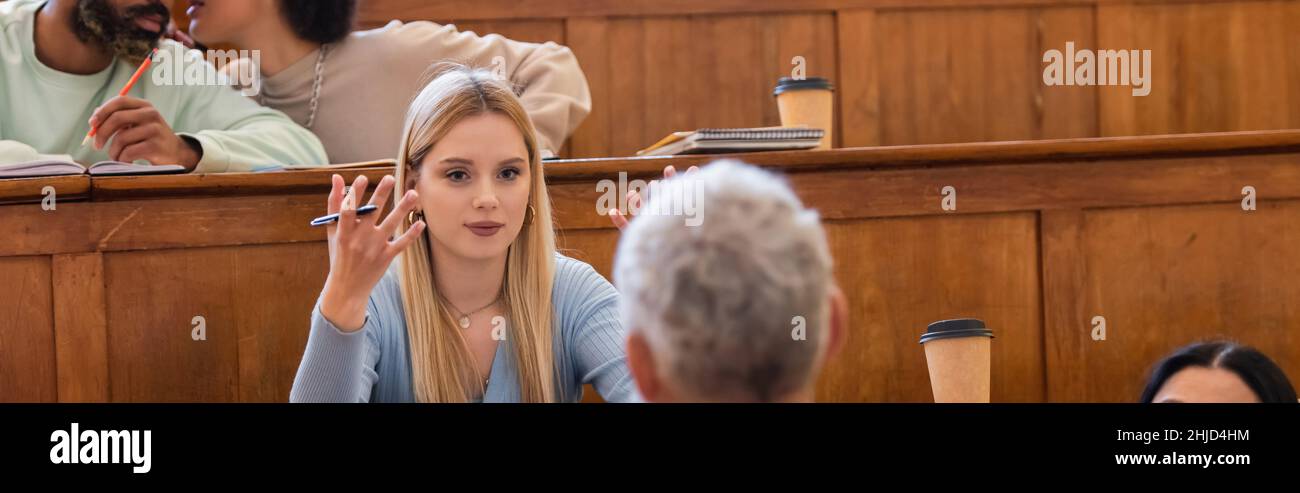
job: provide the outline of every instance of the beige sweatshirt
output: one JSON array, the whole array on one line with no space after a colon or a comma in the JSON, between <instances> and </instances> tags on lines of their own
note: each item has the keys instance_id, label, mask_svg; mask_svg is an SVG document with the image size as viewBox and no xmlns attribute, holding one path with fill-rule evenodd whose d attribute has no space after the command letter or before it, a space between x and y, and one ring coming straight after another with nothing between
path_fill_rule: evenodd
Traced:
<instances>
[{"instance_id":1,"label":"beige sweatshirt","mask_svg":"<svg viewBox=\"0 0 1300 493\"><path fill-rule=\"evenodd\" d=\"M311 130L320 138L332 163L341 163L396 158L407 106L428 79L430 66L441 61L453 61L489 69L498 55L504 59L505 73L516 86L523 89L520 98L535 125L543 152L556 152L591 110L591 99L587 81L573 53L568 48L552 42L541 44L512 41L494 33L482 37L472 32L458 32L454 25L441 25L425 21L405 23L394 21L381 28L351 33L346 39L331 45L323 62L321 91L317 114ZM319 51L309 54L272 77L263 78L257 100L288 115L302 126L308 122Z\"/></svg>"}]
</instances>

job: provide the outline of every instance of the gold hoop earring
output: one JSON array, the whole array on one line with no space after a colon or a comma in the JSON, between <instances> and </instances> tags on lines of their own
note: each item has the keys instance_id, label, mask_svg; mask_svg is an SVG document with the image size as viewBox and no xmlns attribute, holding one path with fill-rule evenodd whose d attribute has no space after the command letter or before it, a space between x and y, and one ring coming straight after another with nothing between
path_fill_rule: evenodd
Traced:
<instances>
[{"instance_id":1,"label":"gold hoop earring","mask_svg":"<svg viewBox=\"0 0 1300 493\"><path fill-rule=\"evenodd\" d=\"M536 213L535 208L530 203L527 208L526 215L524 222L525 225L529 225L532 224L534 217L535 219Z\"/></svg>"},{"instance_id":2,"label":"gold hoop earring","mask_svg":"<svg viewBox=\"0 0 1300 493\"><path fill-rule=\"evenodd\" d=\"M423 220L424 218L422 211L412 211L408 213L408 224L414 224L418 221Z\"/></svg>"}]
</instances>

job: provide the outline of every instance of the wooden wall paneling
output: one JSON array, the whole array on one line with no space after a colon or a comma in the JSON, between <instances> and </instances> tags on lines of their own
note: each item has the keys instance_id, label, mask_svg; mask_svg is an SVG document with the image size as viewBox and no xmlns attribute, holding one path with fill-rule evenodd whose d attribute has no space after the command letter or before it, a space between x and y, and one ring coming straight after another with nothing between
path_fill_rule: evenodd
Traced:
<instances>
[{"instance_id":1,"label":"wooden wall paneling","mask_svg":"<svg viewBox=\"0 0 1300 493\"><path fill-rule=\"evenodd\" d=\"M881 143L885 145L1007 140L1093 136L1096 127L1092 91L1087 88L1047 88L1042 81L1042 52L1060 39L1090 39L1092 10L1086 8L1039 10L1022 8L988 9L905 10L881 12L876 16L877 51L880 85Z\"/></svg>"},{"instance_id":2,"label":"wooden wall paneling","mask_svg":"<svg viewBox=\"0 0 1300 493\"><path fill-rule=\"evenodd\" d=\"M109 402L108 328L103 256L98 253L57 255L53 256L53 304L59 402Z\"/></svg>"},{"instance_id":3,"label":"wooden wall paneling","mask_svg":"<svg viewBox=\"0 0 1300 493\"><path fill-rule=\"evenodd\" d=\"M836 12L837 54L838 75L834 78L837 88L837 115L839 122L839 142L842 147L864 147L881 145L880 82L881 60L876 53L886 48L878 46L878 28L876 24L876 10L844 10Z\"/></svg>"},{"instance_id":4,"label":"wooden wall paneling","mask_svg":"<svg viewBox=\"0 0 1300 493\"><path fill-rule=\"evenodd\" d=\"M497 19L526 19L589 16L612 16L629 17L673 14L681 15L771 13L798 11L830 11L840 9L859 9L876 8L885 9L959 7L1044 6L1067 4L1093 3L1106 0L789 0L779 1L729 0L600 0L480 0L472 3L446 0L368 0L359 5L359 18L363 24L407 16L423 18Z\"/></svg>"},{"instance_id":5,"label":"wooden wall paneling","mask_svg":"<svg viewBox=\"0 0 1300 493\"><path fill-rule=\"evenodd\" d=\"M836 275L850 300L850 333L845 350L830 363L818 386L818 400L850 402L927 401L931 399L923 351L916 340L929 322L963 316L981 317L998 331L994 368L994 399L1003 402L1035 402L1044 400L1043 358L1038 357L1042 344L1035 218L1032 213L834 221L826 224L836 262ZM613 228L560 231L562 253L587 262L609 279L619 234ZM971 254L972 248L984 254Z\"/></svg>"},{"instance_id":6,"label":"wooden wall paneling","mask_svg":"<svg viewBox=\"0 0 1300 493\"><path fill-rule=\"evenodd\" d=\"M1132 96L1131 87L1097 86L1098 102L1098 126L1101 136L1140 135L1137 111L1138 98ZM1135 7L1129 4L1106 4L1096 6L1096 34L1097 46L1093 49L1131 49L1136 46L1131 42L1136 36L1137 27L1133 12ZM1155 78L1153 73L1152 95L1162 98L1176 90L1176 81L1163 77ZM1164 58L1169 51L1153 46L1153 71L1167 63ZM1139 29L1146 30L1159 28L1148 24ZM1147 108L1148 112L1159 108ZM1158 131L1145 133L1164 133ZM1154 97L1149 95L1142 98Z\"/></svg>"},{"instance_id":7,"label":"wooden wall paneling","mask_svg":"<svg viewBox=\"0 0 1300 493\"><path fill-rule=\"evenodd\" d=\"M1087 374L1074 368L1090 348L1093 314L1089 314L1088 292L1086 282L1087 267L1083 241L1084 213L1081 209L1059 209L1040 212L1040 253L1041 257L1044 342L1042 354L1044 360L1046 379L1046 400L1050 402L1080 402L1086 393Z\"/></svg>"},{"instance_id":8,"label":"wooden wall paneling","mask_svg":"<svg viewBox=\"0 0 1300 493\"><path fill-rule=\"evenodd\" d=\"M1300 125L1300 31L1294 28L1300 21L1300 1L1245 1L1171 4L1098 5L1098 46L1111 49L1152 49L1152 90L1149 96L1134 97L1128 87L1109 87L1101 89L1103 135L1131 135L1292 128Z\"/></svg>"},{"instance_id":9,"label":"wooden wall paneling","mask_svg":"<svg viewBox=\"0 0 1300 493\"><path fill-rule=\"evenodd\" d=\"M57 390L51 268L51 258L46 256L0 258L0 303L0 402L54 402L57 398Z\"/></svg>"},{"instance_id":10,"label":"wooden wall paneling","mask_svg":"<svg viewBox=\"0 0 1300 493\"><path fill-rule=\"evenodd\" d=\"M324 213L324 195L316 196L291 195L287 196L224 197L162 200L133 200L110 202L59 203L56 214L29 208L14 210L5 220L6 225L29 231L42 230L43 234L15 235L0 244L0 255L45 254L183 248L277 242L323 241L324 231L307 226L311 219ZM231 217L242 217L242 221L232 221Z\"/></svg>"},{"instance_id":11,"label":"wooden wall paneling","mask_svg":"<svg viewBox=\"0 0 1300 493\"><path fill-rule=\"evenodd\" d=\"M1037 255L1037 219L1033 213L1008 214L931 216L902 219L876 219L827 222L827 231L836 265L835 274L850 302L849 333L844 349L826 368L818 385L818 399L851 402L928 402L932 400L924 351L917 341L928 323L945 319L970 317L981 318L994 330L992 398L994 402L1035 402L1044 400L1044 369L1040 354L1042 342Z\"/></svg>"},{"instance_id":12,"label":"wooden wall paneling","mask_svg":"<svg viewBox=\"0 0 1300 493\"><path fill-rule=\"evenodd\" d=\"M109 337L109 368L111 395L114 402L235 402L239 395L238 348L237 344L239 312L236 273L240 271L238 247L220 247L109 253L104 255ZM203 317L207 340L196 341L192 337L195 317Z\"/></svg>"},{"instance_id":13,"label":"wooden wall paneling","mask_svg":"<svg viewBox=\"0 0 1300 493\"><path fill-rule=\"evenodd\" d=\"M621 58L630 54L610 49L616 40L610 38L610 22L602 18L581 18L566 19L566 42L578 59L588 80L591 93L593 110L570 138L568 153L573 156L610 156L612 134L616 131L614 121L620 130L637 120L626 115L616 119L613 111L609 110L616 100L622 100L622 93L616 93L611 85L611 50Z\"/></svg>"},{"instance_id":14,"label":"wooden wall paneling","mask_svg":"<svg viewBox=\"0 0 1300 493\"><path fill-rule=\"evenodd\" d=\"M782 14L776 15L733 17L694 17L697 56L715 56L705 65L704 80L687 88L692 91L707 90L717 91L695 108L697 127L735 127L780 125L779 114L772 92L778 78L791 75L791 59L797 55L805 58L808 77L826 77L834 80L837 73L834 18L832 14ZM654 140L667 134L672 128L655 131Z\"/></svg>"},{"instance_id":15,"label":"wooden wall paneling","mask_svg":"<svg viewBox=\"0 0 1300 493\"><path fill-rule=\"evenodd\" d=\"M613 156L629 156L674 131L708 127L736 127L778 125L779 117L771 92L779 76L791 74L791 59L798 54L806 59L808 76L836 77L834 20L832 14L783 14L779 15L628 18L572 21L570 45L578 56L593 86L605 86L596 97L593 114L573 138L574 157Z\"/></svg>"},{"instance_id":16,"label":"wooden wall paneling","mask_svg":"<svg viewBox=\"0 0 1300 493\"><path fill-rule=\"evenodd\" d=\"M1050 372L1077 372L1083 384L1079 395L1079 385L1062 389L1064 399L1096 402L1136 400L1154 363L1178 347L1205 339L1227 338L1261 348L1291 376L1300 373L1300 288L1293 280L1300 275L1300 253L1294 247L1300 236L1300 200L1275 201L1261 200L1256 211L1243 211L1239 203L1201 204L1187 206L1109 209L1086 213L1082 237L1087 269L1084 288L1089 294L1087 312L1107 318L1107 340L1088 344L1076 359L1053 361Z\"/></svg>"},{"instance_id":17,"label":"wooden wall paneling","mask_svg":"<svg viewBox=\"0 0 1300 493\"><path fill-rule=\"evenodd\" d=\"M310 315L328 270L328 255L323 242L119 253L108 255L109 317L114 336L111 345L113 399L117 401L286 402L309 333ZM204 316L207 340L196 341L192 339L193 317ZM123 310L124 304L141 297L151 300L151 310ZM133 355L151 354L148 360L129 357Z\"/></svg>"},{"instance_id":18,"label":"wooden wall paneling","mask_svg":"<svg viewBox=\"0 0 1300 493\"><path fill-rule=\"evenodd\" d=\"M1031 73L1038 76L1034 86L1035 109L1032 134L1024 139L1049 139L1095 137L1100 137L1098 97L1097 86L1046 86L1041 79L1044 68L1042 57L1047 50L1054 49L1064 52L1067 42L1074 42L1077 48L1096 46L1096 30L1097 24L1096 7L1090 6L1072 7L1035 7L1028 11L1036 32L1035 57L1030 61L1033 69Z\"/></svg>"},{"instance_id":19,"label":"wooden wall paneling","mask_svg":"<svg viewBox=\"0 0 1300 493\"><path fill-rule=\"evenodd\" d=\"M234 323L238 336L239 402L286 402L306 344L310 329L310 317L329 270L328 250L324 242L263 245L237 248L234 254L238 268L233 279Z\"/></svg>"},{"instance_id":20,"label":"wooden wall paneling","mask_svg":"<svg viewBox=\"0 0 1300 493\"><path fill-rule=\"evenodd\" d=\"M646 81L642 73L648 54L645 44L645 21L638 19L601 20L583 19L570 22L570 44L587 74L593 93L593 111L571 138L572 153L575 157L612 156L641 148L644 131Z\"/></svg>"},{"instance_id":21,"label":"wooden wall paneling","mask_svg":"<svg viewBox=\"0 0 1300 493\"><path fill-rule=\"evenodd\" d=\"M1258 155L1248 158L1214 157L1088 161L1072 161L1057 163L1017 164L870 170L858 169L818 172L789 172L787 178L808 206L818 209L825 219L841 219L941 214L942 186L954 186L959 210L963 213L980 213L1059 209L1240 201L1243 184L1268 184L1267 192L1271 198L1300 198L1300 160L1294 155ZM558 225L570 229L607 228L609 219L598 214L595 207L601 195L592 181L569 182L553 180L549 189ZM646 173L629 174L629 179L651 179ZM606 178L617 181L619 176L610 173ZM665 164L653 161L653 168Z\"/></svg>"},{"instance_id":22,"label":"wooden wall paneling","mask_svg":"<svg viewBox=\"0 0 1300 493\"><path fill-rule=\"evenodd\" d=\"M562 254L590 264L603 276L613 282L612 270L615 251L620 236L618 230L611 226L607 228L595 229L573 229L557 231L557 247Z\"/></svg>"},{"instance_id":23,"label":"wooden wall paneling","mask_svg":"<svg viewBox=\"0 0 1300 493\"><path fill-rule=\"evenodd\" d=\"M760 107L764 111L762 120L764 125L780 125L780 113L772 92L779 77L792 76L792 59L797 56L805 59L806 77L826 77L836 84L840 84L839 69L839 59L836 52L837 40L836 16L818 13L793 13L760 17L765 21L760 35L763 43L762 60L765 66L761 73L767 77L761 92ZM841 147L842 137L838 117L833 123L834 136L833 147ZM836 96L835 107L839 109L841 97ZM741 70L744 66L737 66L735 70Z\"/></svg>"},{"instance_id":24,"label":"wooden wall paneling","mask_svg":"<svg viewBox=\"0 0 1300 493\"><path fill-rule=\"evenodd\" d=\"M641 119L640 125L627 128L639 130L638 134L613 130L615 141L614 155L629 155L662 137L651 137L664 128L693 128L698 116L691 110L707 103L712 98L705 86L716 61L689 55L692 51L709 45L696 45L693 35L698 26L690 17L664 17L639 20L616 21L612 25L616 29L627 29L627 34L617 37L617 45L611 47L611 56L622 58L620 50L636 50L639 55L615 62L611 78L636 78L640 81L619 81L612 94L616 100L624 97L619 88L640 89L640 93L619 104L612 120L616 126L629 119ZM629 103L636 106L622 106Z\"/></svg>"},{"instance_id":25,"label":"wooden wall paneling","mask_svg":"<svg viewBox=\"0 0 1300 493\"><path fill-rule=\"evenodd\" d=\"M494 32L525 41L555 40L573 47L591 82L595 110L561 154L569 157L626 156L681 126L774 124L776 108L767 93L776 76L788 72L788 53L809 50L828 61L813 61L813 71L836 79L839 146L888 145L1285 128L1300 127L1300 29L1300 2L1282 0L1141 2L1088 0L803 0L776 3L743 0L687 1L529 1L483 0L476 3L403 0L376 0L362 3L359 25L367 29L394 19L447 21L477 32ZM1046 87L1041 83L1042 55L1046 49L1062 49L1066 40L1083 49L1153 49L1153 95L1135 98L1126 87ZM720 88L716 93L699 94L698 87Z\"/></svg>"}]
</instances>

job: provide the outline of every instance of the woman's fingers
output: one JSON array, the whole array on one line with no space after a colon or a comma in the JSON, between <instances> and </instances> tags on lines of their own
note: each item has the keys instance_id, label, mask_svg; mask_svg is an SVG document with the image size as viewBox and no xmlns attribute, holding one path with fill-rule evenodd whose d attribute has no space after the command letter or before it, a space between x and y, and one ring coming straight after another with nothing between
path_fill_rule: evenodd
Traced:
<instances>
[{"instance_id":1,"label":"woman's fingers","mask_svg":"<svg viewBox=\"0 0 1300 493\"><path fill-rule=\"evenodd\" d=\"M611 209L609 212L609 217L614 226L621 231L625 229L629 225L628 219L624 216L622 212L617 209Z\"/></svg>"},{"instance_id":2,"label":"woman's fingers","mask_svg":"<svg viewBox=\"0 0 1300 493\"><path fill-rule=\"evenodd\" d=\"M331 190L327 199L327 214L335 214L339 213L344 196L345 182L341 175L333 174L331 178ZM330 258L335 258L335 240L337 236L337 221L326 226Z\"/></svg>"},{"instance_id":3,"label":"woman's fingers","mask_svg":"<svg viewBox=\"0 0 1300 493\"><path fill-rule=\"evenodd\" d=\"M382 211L386 205L395 186L395 178L391 175L385 175L378 184L375 191L372 195L369 204L377 206ZM371 219L373 223L378 223L380 214L374 214L374 217Z\"/></svg>"},{"instance_id":4,"label":"woman's fingers","mask_svg":"<svg viewBox=\"0 0 1300 493\"><path fill-rule=\"evenodd\" d=\"M359 202L365 195L368 184L368 177L361 173L354 181L348 193L345 197L344 203L342 208L345 210L351 208L355 213L355 209L359 207Z\"/></svg>"},{"instance_id":5,"label":"woman's fingers","mask_svg":"<svg viewBox=\"0 0 1300 493\"><path fill-rule=\"evenodd\" d=\"M414 210L418 204L418 193L413 190L408 190L399 202L390 213L378 227L379 230L384 233L385 237L391 236L396 232L397 228L408 213Z\"/></svg>"},{"instance_id":6,"label":"woman's fingers","mask_svg":"<svg viewBox=\"0 0 1300 493\"><path fill-rule=\"evenodd\" d=\"M353 184L344 197L340 208L338 226L338 230L341 235L348 236L356 225L357 214L356 213L358 198L364 195L368 181L366 175L360 175L354 180Z\"/></svg>"},{"instance_id":7,"label":"woman's fingers","mask_svg":"<svg viewBox=\"0 0 1300 493\"><path fill-rule=\"evenodd\" d=\"M626 200L629 210L627 211L630 215L634 211L639 212L642 206L642 195L635 189L627 193Z\"/></svg>"},{"instance_id":8,"label":"woman's fingers","mask_svg":"<svg viewBox=\"0 0 1300 493\"><path fill-rule=\"evenodd\" d=\"M327 214L334 214L339 212L344 195L343 190L345 186L345 182L341 175L335 174L332 177L332 187L327 200Z\"/></svg>"},{"instance_id":9,"label":"woman's fingers","mask_svg":"<svg viewBox=\"0 0 1300 493\"><path fill-rule=\"evenodd\" d=\"M640 195L637 191L633 190L626 194L626 203L628 206L628 210L624 211L614 208L610 209L608 213L608 217L615 227L621 231L626 228L629 223L630 212L639 210L641 201Z\"/></svg>"},{"instance_id":10,"label":"woman's fingers","mask_svg":"<svg viewBox=\"0 0 1300 493\"><path fill-rule=\"evenodd\" d=\"M644 199L641 193L636 190L631 190L625 195L628 211L621 211L617 209L611 209L608 214L609 217L614 226L621 230L625 229L629 223L629 218L634 210L639 212L643 205ZM663 175L664 179L669 179L674 177L678 174L675 166L669 165L663 169ZM699 171L698 166L692 166L684 173L687 177Z\"/></svg>"},{"instance_id":11,"label":"woman's fingers","mask_svg":"<svg viewBox=\"0 0 1300 493\"><path fill-rule=\"evenodd\" d=\"M391 258L402 252L421 236L426 226L424 220L420 220L415 223L403 234L389 243L388 257Z\"/></svg>"}]
</instances>

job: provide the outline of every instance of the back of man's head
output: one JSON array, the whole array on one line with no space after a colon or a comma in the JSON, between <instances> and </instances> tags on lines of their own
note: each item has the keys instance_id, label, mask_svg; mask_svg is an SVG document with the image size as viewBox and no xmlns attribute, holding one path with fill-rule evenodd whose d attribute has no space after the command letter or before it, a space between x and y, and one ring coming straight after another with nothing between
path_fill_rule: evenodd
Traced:
<instances>
[{"instance_id":1,"label":"back of man's head","mask_svg":"<svg viewBox=\"0 0 1300 493\"><path fill-rule=\"evenodd\" d=\"M640 214L623 233L613 275L622 297L624 323L632 332L629 341L629 364L647 400L768 402L811 399L811 389L827 351L837 344L839 326L831 333L832 319L843 320L843 303L834 284L828 243L817 213L805 208L789 186L774 174L736 161L722 161L668 180L653 189ZM693 213L693 218L671 212L684 210Z\"/></svg>"}]
</instances>

